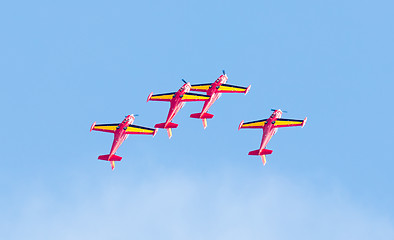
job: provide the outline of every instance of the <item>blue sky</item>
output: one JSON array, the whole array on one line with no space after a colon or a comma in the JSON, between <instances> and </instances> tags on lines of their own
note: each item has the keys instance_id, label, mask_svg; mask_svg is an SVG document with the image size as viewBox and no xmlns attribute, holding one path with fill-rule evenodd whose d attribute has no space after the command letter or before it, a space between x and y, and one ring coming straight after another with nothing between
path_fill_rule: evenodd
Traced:
<instances>
[{"instance_id":1,"label":"blue sky","mask_svg":"<svg viewBox=\"0 0 394 240\"><path fill-rule=\"evenodd\" d=\"M2 131L0 181L0 231L6 239L158 239L290 239L394 239L394 210L392 137L394 133L392 104L394 54L393 5L392 1L300 1L294 2L272 1L148 1L142 2L68 1L63 3L48 1L16 1L0 3L0 65L2 116L0 120ZM165 120L169 104L158 102L146 102L147 94L176 91L182 84L181 77L194 84L214 81L223 69L227 70L229 84L253 86L248 94L225 94L209 110L215 116L204 131L200 121L187 117L201 109L202 103L188 103L173 120L180 125L169 141L163 129L153 138L146 136L130 136L117 153L124 158L112 172L109 163L97 160L97 155L108 154L113 137L109 134L88 131L92 122L111 123L122 121L126 114L140 113L134 124L151 127ZM286 118L309 118L305 128L280 129L267 146L274 151L267 159L267 165L263 166L259 158L248 156L248 152L260 146L261 130L236 130L241 120L250 121L269 117L271 107L287 110Z\"/></svg>"}]
</instances>

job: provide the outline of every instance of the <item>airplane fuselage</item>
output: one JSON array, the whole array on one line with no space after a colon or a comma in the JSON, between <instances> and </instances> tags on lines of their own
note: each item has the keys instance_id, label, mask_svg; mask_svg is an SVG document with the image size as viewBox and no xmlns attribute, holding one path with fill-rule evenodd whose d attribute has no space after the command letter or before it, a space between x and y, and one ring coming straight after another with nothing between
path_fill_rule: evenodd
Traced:
<instances>
[{"instance_id":1,"label":"airplane fuselage","mask_svg":"<svg viewBox=\"0 0 394 240\"><path fill-rule=\"evenodd\" d=\"M114 139L109 156L110 155L109 159L115 154L122 143L127 139L128 135L125 133L128 126L133 123L134 119L134 117L130 115L129 115L122 121L117 128L114 133Z\"/></svg>"},{"instance_id":2,"label":"airplane fuselage","mask_svg":"<svg viewBox=\"0 0 394 240\"><path fill-rule=\"evenodd\" d=\"M266 123L263 127L263 134L261 143L260 147L259 152L262 152L266 147L268 143L271 139L273 135L277 132L277 128L274 127L274 124L277 119L281 117L282 113L280 110L276 110L270 117L271 118L267 119Z\"/></svg>"},{"instance_id":3,"label":"airplane fuselage","mask_svg":"<svg viewBox=\"0 0 394 240\"><path fill-rule=\"evenodd\" d=\"M206 113L215 101L220 98L221 94L218 91L221 85L226 83L227 79L228 79L227 76L223 75L222 75L214 82L213 82L207 92L207 95L211 97L207 100L205 102L201 114Z\"/></svg>"},{"instance_id":4,"label":"airplane fuselage","mask_svg":"<svg viewBox=\"0 0 394 240\"><path fill-rule=\"evenodd\" d=\"M175 116L184 105L186 103L181 101L184 94L190 91L190 84L188 83L186 84L184 84L174 95L170 102L170 107L169 111L165 124L165 126L172 121Z\"/></svg>"}]
</instances>

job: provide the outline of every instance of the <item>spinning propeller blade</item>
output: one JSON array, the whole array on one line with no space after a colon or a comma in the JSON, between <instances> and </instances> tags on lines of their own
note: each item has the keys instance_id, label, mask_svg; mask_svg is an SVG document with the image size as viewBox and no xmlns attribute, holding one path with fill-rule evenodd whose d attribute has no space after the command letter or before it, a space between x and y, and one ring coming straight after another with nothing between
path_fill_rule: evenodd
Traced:
<instances>
[{"instance_id":1,"label":"spinning propeller blade","mask_svg":"<svg viewBox=\"0 0 394 240\"><path fill-rule=\"evenodd\" d=\"M186 84L187 83L183 78L182 81Z\"/></svg>"},{"instance_id":2,"label":"spinning propeller blade","mask_svg":"<svg viewBox=\"0 0 394 240\"><path fill-rule=\"evenodd\" d=\"M282 110L283 113L287 113L287 111ZM271 111L276 111L276 109L271 109Z\"/></svg>"}]
</instances>

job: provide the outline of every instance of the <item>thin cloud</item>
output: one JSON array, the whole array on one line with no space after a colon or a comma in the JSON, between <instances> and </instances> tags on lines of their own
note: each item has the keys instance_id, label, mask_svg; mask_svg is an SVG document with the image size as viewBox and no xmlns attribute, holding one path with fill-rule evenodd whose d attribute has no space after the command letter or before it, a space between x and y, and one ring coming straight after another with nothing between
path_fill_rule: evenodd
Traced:
<instances>
[{"instance_id":1,"label":"thin cloud","mask_svg":"<svg viewBox=\"0 0 394 240\"><path fill-rule=\"evenodd\" d=\"M317 191L314 186L279 176L272 176L235 182L221 173L211 173L203 179L176 173L163 173L144 183L121 183L106 179L98 183L99 187L91 190L87 185L72 183L73 187L67 194L71 194L69 201L59 201L44 189L28 196L22 204L18 217L13 225L9 225L7 239L123 239L127 238L138 239L306 239L394 239L394 226L391 220L372 211L370 206L366 208L357 204L356 200L350 199L342 189L334 188L327 191Z\"/></svg>"}]
</instances>

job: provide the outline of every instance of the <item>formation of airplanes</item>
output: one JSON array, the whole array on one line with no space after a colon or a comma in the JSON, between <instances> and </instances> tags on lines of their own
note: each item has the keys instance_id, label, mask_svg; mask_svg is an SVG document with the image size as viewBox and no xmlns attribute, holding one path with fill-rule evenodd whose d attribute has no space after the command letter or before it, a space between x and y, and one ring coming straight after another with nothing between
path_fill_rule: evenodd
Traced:
<instances>
[{"instance_id":1,"label":"formation of airplanes","mask_svg":"<svg viewBox=\"0 0 394 240\"><path fill-rule=\"evenodd\" d=\"M90 130L112 133L115 135L109 155L100 155L98 159L110 162L112 170L115 168L115 161L121 161L122 157L116 155L117 150L130 134L149 135L155 136L158 128L166 129L170 139L172 135L172 129L178 127L178 124L171 122L186 102L204 101L204 105L200 113L195 113L190 115L191 118L201 119L203 124L204 130L207 126L207 119L213 118L213 114L208 113L209 109L216 100L220 97L222 93L243 93L246 95L252 86L245 87L226 84L228 78L224 70L222 74L213 83L199 84L192 85L188 82L182 79L184 84L178 91L160 94L156 94L150 93L146 101L162 101L170 103L170 108L165 122L156 124L153 128L139 126L133 124L136 115L128 115L121 123L107 124L99 124L93 123ZM284 111L272 109L273 113L269 118L255 121L247 122L242 121L239 125L238 130L245 128L252 128L263 129L263 135L259 150L250 151L248 155L253 155L260 156L264 166L266 163L265 155L271 154L273 150L265 149L272 136L277 132L278 128L285 127L299 126L303 127L305 125L307 118L302 120L286 119L280 117ZM204 92L206 94L191 93L190 91Z\"/></svg>"}]
</instances>

